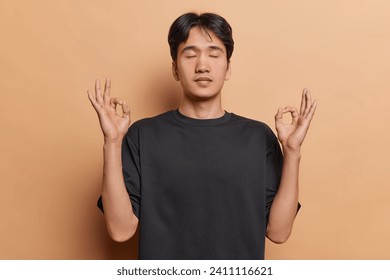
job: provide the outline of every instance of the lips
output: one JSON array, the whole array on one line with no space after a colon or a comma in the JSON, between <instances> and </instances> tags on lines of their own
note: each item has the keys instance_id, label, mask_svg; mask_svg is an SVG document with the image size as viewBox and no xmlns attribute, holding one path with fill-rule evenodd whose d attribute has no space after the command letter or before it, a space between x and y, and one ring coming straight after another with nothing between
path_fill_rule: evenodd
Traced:
<instances>
[{"instance_id":1,"label":"lips","mask_svg":"<svg viewBox=\"0 0 390 280\"><path fill-rule=\"evenodd\" d=\"M199 77L195 79L195 82L199 82L204 81L210 82L213 80L211 78L207 77Z\"/></svg>"}]
</instances>

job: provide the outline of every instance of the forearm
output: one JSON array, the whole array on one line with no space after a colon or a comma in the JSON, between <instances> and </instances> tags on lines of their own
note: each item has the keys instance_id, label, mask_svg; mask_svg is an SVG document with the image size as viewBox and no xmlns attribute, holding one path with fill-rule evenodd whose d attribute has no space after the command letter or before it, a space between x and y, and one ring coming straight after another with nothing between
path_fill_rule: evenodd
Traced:
<instances>
[{"instance_id":1,"label":"forearm","mask_svg":"<svg viewBox=\"0 0 390 280\"><path fill-rule=\"evenodd\" d=\"M121 141L111 142L106 141L103 147L104 163L103 172L102 193L102 197L104 208L104 214L108 231L113 240L120 242L127 240L132 237L136 230L138 222L137 218L133 212L131 202L128 195L124 182L122 170L121 153Z\"/></svg>"},{"instance_id":2,"label":"forearm","mask_svg":"<svg viewBox=\"0 0 390 280\"><path fill-rule=\"evenodd\" d=\"M267 230L267 237L275 243L282 243L286 241L290 235L293 225L297 210L299 189L299 179L300 151L291 151L284 149L284 156L282 173L279 188L273 202L270 212Z\"/></svg>"}]
</instances>

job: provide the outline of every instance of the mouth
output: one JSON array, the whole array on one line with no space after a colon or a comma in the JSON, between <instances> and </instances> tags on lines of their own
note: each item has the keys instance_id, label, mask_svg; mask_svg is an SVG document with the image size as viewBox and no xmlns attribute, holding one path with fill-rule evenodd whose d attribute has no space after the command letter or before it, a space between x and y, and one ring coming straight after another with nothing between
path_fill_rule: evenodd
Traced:
<instances>
[{"instance_id":1,"label":"mouth","mask_svg":"<svg viewBox=\"0 0 390 280\"><path fill-rule=\"evenodd\" d=\"M212 82L212 79L208 77L199 77L194 80L196 82Z\"/></svg>"}]
</instances>

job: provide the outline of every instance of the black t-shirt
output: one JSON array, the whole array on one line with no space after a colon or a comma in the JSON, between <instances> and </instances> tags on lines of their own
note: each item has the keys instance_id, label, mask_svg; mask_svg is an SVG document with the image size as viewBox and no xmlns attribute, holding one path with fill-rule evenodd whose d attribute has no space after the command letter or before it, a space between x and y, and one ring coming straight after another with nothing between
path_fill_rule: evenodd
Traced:
<instances>
[{"instance_id":1,"label":"black t-shirt","mask_svg":"<svg viewBox=\"0 0 390 280\"><path fill-rule=\"evenodd\" d=\"M182 115L177 109L160 115L135 122L129 129L122 146L122 159L124 179L135 214L139 219L139 259L264 259L264 252L266 227L270 208L280 182L283 158L277 138L266 124L226 112L222 117L215 119L195 119ZM103 210L100 198L99 207Z\"/></svg>"}]
</instances>

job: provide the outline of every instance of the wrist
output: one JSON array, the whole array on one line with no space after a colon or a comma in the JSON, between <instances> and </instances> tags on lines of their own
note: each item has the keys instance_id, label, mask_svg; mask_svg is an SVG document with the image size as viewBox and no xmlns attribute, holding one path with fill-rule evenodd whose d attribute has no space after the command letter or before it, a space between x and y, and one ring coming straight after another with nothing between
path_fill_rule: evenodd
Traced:
<instances>
[{"instance_id":1,"label":"wrist","mask_svg":"<svg viewBox=\"0 0 390 280\"><path fill-rule=\"evenodd\" d=\"M288 157L300 159L301 157L301 147L293 148L282 145L282 148L284 157Z\"/></svg>"},{"instance_id":2,"label":"wrist","mask_svg":"<svg viewBox=\"0 0 390 280\"><path fill-rule=\"evenodd\" d=\"M113 147L121 147L123 139L124 138L114 138L116 139L108 138L104 138L104 148Z\"/></svg>"}]
</instances>

